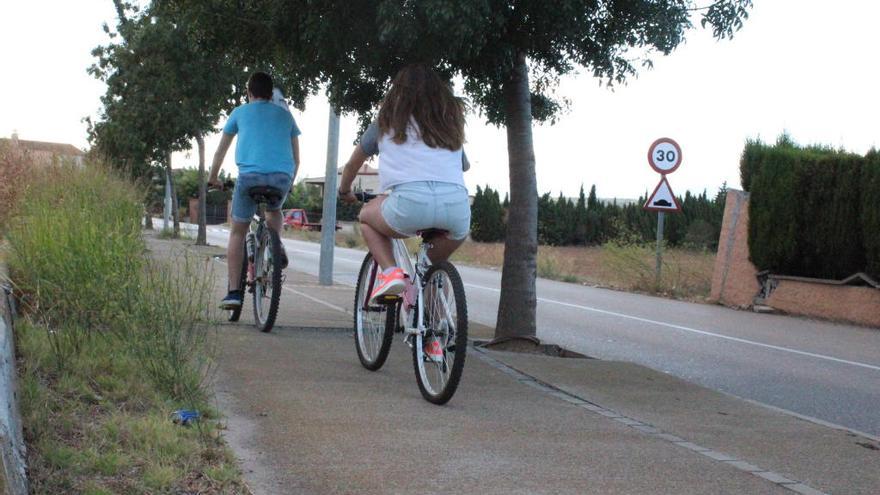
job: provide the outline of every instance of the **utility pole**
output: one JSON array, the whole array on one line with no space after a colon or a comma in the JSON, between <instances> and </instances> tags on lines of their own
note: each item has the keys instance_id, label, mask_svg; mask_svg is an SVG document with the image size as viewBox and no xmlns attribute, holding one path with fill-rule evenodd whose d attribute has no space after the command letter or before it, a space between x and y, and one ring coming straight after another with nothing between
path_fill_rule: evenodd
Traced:
<instances>
[{"instance_id":1,"label":"utility pole","mask_svg":"<svg viewBox=\"0 0 880 495\"><path fill-rule=\"evenodd\" d=\"M319 283L326 286L333 285L333 263L336 228L337 178L340 116L331 104L329 113L327 155L326 168L323 195L322 234L319 271Z\"/></svg>"}]
</instances>

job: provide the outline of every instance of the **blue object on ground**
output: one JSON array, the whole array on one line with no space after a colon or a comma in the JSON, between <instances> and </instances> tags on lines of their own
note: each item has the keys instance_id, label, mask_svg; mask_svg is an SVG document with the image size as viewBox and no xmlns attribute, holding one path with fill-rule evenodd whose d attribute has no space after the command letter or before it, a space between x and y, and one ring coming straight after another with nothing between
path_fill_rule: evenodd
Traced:
<instances>
[{"instance_id":1,"label":"blue object on ground","mask_svg":"<svg viewBox=\"0 0 880 495\"><path fill-rule=\"evenodd\" d=\"M198 411L181 409L171 413L172 421L176 424L187 426L194 421L198 420L200 418L200 414Z\"/></svg>"}]
</instances>

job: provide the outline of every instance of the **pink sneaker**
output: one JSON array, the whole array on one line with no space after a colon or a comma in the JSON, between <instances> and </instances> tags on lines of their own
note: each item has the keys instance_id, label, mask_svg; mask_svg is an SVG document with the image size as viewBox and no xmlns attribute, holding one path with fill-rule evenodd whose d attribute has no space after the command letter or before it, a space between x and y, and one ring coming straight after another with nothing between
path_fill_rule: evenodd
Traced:
<instances>
[{"instance_id":1,"label":"pink sneaker","mask_svg":"<svg viewBox=\"0 0 880 495\"><path fill-rule=\"evenodd\" d=\"M378 300L384 296L396 296L401 294L405 288L405 279L403 270L396 267L387 274L380 272L377 277L377 285L370 297L369 304L375 304Z\"/></svg>"},{"instance_id":2,"label":"pink sneaker","mask_svg":"<svg viewBox=\"0 0 880 495\"><path fill-rule=\"evenodd\" d=\"M431 361L436 362L443 362L444 359L442 347L440 343L437 339L432 339L425 345L424 350L425 354Z\"/></svg>"}]
</instances>

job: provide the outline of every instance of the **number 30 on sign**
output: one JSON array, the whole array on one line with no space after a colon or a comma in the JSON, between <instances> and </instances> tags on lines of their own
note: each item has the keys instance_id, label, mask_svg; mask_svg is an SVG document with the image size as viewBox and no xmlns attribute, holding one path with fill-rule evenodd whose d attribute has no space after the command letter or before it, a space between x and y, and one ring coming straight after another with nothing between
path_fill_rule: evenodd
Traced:
<instances>
[{"instance_id":1,"label":"number 30 on sign","mask_svg":"<svg viewBox=\"0 0 880 495\"><path fill-rule=\"evenodd\" d=\"M648 156L648 160L651 167L660 174L669 174L675 171L681 165L682 154L680 146L673 140L669 138L660 138L650 145Z\"/></svg>"}]
</instances>

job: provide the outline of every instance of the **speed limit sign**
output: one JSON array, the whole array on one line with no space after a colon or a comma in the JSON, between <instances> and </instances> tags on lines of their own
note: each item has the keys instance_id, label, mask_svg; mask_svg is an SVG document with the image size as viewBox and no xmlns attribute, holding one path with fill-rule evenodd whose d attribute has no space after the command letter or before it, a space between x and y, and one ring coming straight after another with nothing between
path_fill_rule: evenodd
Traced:
<instances>
[{"instance_id":1,"label":"speed limit sign","mask_svg":"<svg viewBox=\"0 0 880 495\"><path fill-rule=\"evenodd\" d=\"M659 138L649 147L648 158L650 166L659 173L665 175L673 172L681 165L682 154L680 146L673 140L669 138Z\"/></svg>"}]
</instances>

